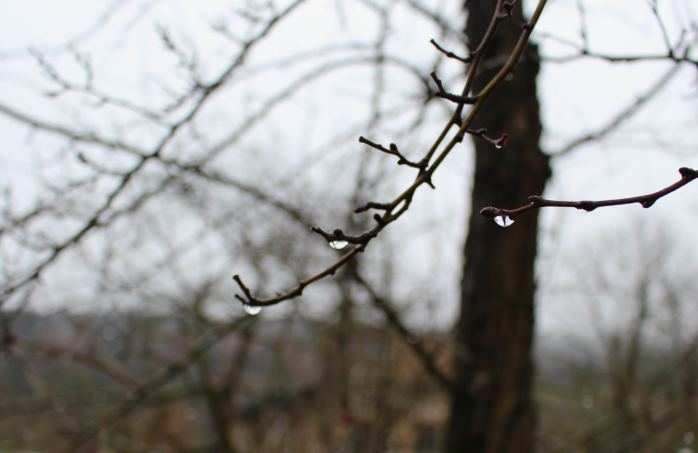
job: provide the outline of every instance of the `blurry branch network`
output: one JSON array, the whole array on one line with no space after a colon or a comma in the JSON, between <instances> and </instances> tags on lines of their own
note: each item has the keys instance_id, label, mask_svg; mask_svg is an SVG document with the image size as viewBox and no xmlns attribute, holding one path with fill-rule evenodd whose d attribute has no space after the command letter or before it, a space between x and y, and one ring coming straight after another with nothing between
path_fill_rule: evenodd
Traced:
<instances>
[{"instance_id":1,"label":"blurry branch network","mask_svg":"<svg viewBox=\"0 0 698 453\"><path fill-rule=\"evenodd\" d=\"M435 189L432 176L450 153L468 134L491 143L497 149L504 148L508 140L507 132L499 131L495 137L485 128L471 128L473 120L485 105L487 98L506 79L515 76L515 69L523 54L548 0L539 0L530 18L522 23L519 37L513 49L503 60L502 65L480 91L474 90L473 83L481 67L492 63L483 60L483 52L502 23L512 19L512 10L517 0L498 0L486 31L474 51L466 57L445 48L432 39L431 44L444 56L467 66L465 82L460 94L448 91L444 83L434 71L430 75L437 89L434 95L455 104L455 108L447 123L421 159L409 160L396 144L391 142L387 147L362 136L358 141L372 150L395 157L397 165L403 165L418 170L413 182L391 201L384 202L370 201L354 209L357 214L373 211L374 226L361 234L351 235L338 228L330 232L318 227L311 228L336 250L349 249L334 262L322 270L298 282L294 287L271 297L257 297L237 273L232 277L242 293L234 296L244 305L257 307L274 305L301 296L306 288L318 281L333 275L360 253L389 225L398 219L409 209L415 193L423 184ZM531 210L546 207L568 207L590 211L600 207L616 206L637 203L648 209L658 200L698 178L698 170L682 167L679 171L681 178L673 184L653 193L625 198L590 201L548 200L539 195L531 195L526 204L512 209L490 206L481 209L480 214L494 220L497 225L505 227L513 224L513 218ZM677 43L672 44L655 3L651 3L652 12L658 22L667 50L665 54L647 55L615 56L592 52L588 46L588 39L584 20L581 33L583 46L567 43L577 49L577 54L547 60L562 62L588 57L614 62L669 61L676 63L687 63L698 66L698 62L690 57L693 41L686 39L686 33L682 33ZM675 66L646 94L624 109L601 130L579 138L563 148L559 154L564 154L590 141L601 138L630 117L655 95L676 72ZM584 10L580 6L580 12L584 19Z\"/></svg>"},{"instance_id":2,"label":"blurry branch network","mask_svg":"<svg viewBox=\"0 0 698 453\"><path fill-rule=\"evenodd\" d=\"M587 28L586 10L582 0L578 0L577 4L581 26L579 32L581 44L568 39L562 38L546 33L540 33L541 37L550 39L570 48L576 52L564 56L544 57L545 61L558 62L566 62L584 58L591 58L605 61L611 63L629 63L655 61L671 61L675 63L689 63L698 68L698 58L691 57L690 50L698 39L698 24L692 22L689 29L683 29L677 39L673 42L669 35L666 25L659 11L657 0L651 0L647 2L660 32L664 43L665 51L651 54L613 54L592 50L589 45L589 32Z\"/></svg>"},{"instance_id":3,"label":"blurry branch network","mask_svg":"<svg viewBox=\"0 0 698 453\"><path fill-rule=\"evenodd\" d=\"M95 132L85 132L43 120L20 111L10 106L0 103L0 114L31 128L64 138L71 144L95 145L104 149L118 151L136 158L135 164L123 171L115 172L105 168L81 152L78 156L79 160L93 169L99 175L108 175L116 178L116 186L106 194L104 202L95 209L74 233L63 239L44 244L44 256L25 274L7 282L0 290L0 307L22 289L39 280L43 272L69 250L73 248L94 231L106 228L116 219L135 210L150 198L160 193L176 178L168 177L154 190L146 191L122 208L115 208L116 203L142 174L149 163L158 162L168 168L194 175L213 183L234 188L278 209L300 223L304 222L303 214L298 210L252 186L241 183L220 173L205 168L207 164L227 147L236 142L262 118L268 113L269 109L303 85L304 80L298 82L268 101L260 112L252 116L229 136L209 150L207 154L197 161L186 163L166 155L166 150L180 132L190 125L207 104L243 66L253 48L265 39L279 23L300 6L306 0L295 0L272 16L252 37L241 42L237 54L218 76L208 82L204 82L195 77L193 66L189 66L193 82L189 90L161 112L156 112L98 91L93 82L93 69L88 57L76 51L71 53L85 74L85 80L79 83L68 80L38 51L31 52L45 75L53 82L57 89L47 93L48 97L57 97L70 92L86 95L94 100L96 106L108 104L125 110L156 123L164 128L164 134L152 148L146 148L105 137ZM42 214L53 211L52 201L48 201L16 219L7 214L9 221L0 228L0 236L25 225ZM163 118L176 107L180 107L189 99L189 109L175 121L165 122ZM169 38L166 32L161 30L160 35L168 51L178 55L179 51Z\"/></svg>"}]
</instances>

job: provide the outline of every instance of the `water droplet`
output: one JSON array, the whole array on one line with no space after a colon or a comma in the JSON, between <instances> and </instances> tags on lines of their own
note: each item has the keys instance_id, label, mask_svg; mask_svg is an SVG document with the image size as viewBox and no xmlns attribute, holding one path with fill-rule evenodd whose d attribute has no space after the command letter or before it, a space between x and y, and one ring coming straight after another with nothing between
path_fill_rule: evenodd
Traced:
<instances>
[{"instance_id":1,"label":"water droplet","mask_svg":"<svg viewBox=\"0 0 698 453\"><path fill-rule=\"evenodd\" d=\"M508 215L500 215L494 217L494 222L499 226L503 228L505 228L511 226L514 222L513 218L512 220Z\"/></svg>"},{"instance_id":2,"label":"water droplet","mask_svg":"<svg viewBox=\"0 0 698 453\"><path fill-rule=\"evenodd\" d=\"M244 305L244 309L246 313L252 316L254 316L260 313L262 308L263 307L258 306L248 305Z\"/></svg>"},{"instance_id":3,"label":"water droplet","mask_svg":"<svg viewBox=\"0 0 698 453\"><path fill-rule=\"evenodd\" d=\"M341 250L347 247L349 243L345 240L333 240L329 242L329 246L334 249L337 250Z\"/></svg>"}]
</instances>

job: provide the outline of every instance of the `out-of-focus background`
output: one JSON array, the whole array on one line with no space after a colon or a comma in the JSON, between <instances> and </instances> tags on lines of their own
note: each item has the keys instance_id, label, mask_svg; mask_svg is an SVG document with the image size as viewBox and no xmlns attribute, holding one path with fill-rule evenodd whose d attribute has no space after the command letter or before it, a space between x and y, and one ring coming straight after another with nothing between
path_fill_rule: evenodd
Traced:
<instances>
[{"instance_id":1,"label":"out-of-focus background","mask_svg":"<svg viewBox=\"0 0 698 453\"><path fill-rule=\"evenodd\" d=\"M7 1L0 8L0 415L0 452L444 452L453 399L438 376L454 376L454 326L459 316L466 235L473 182L473 145L466 139L433 177L436 190L419 190L408 212L379 236L349 269L308 288L300 298L255 312L238 303L232 273L239 273L255 292L274 295L339 256L311 227L359 232L372 221L352 211L364 202L388 200L411 183L415 171L357 142L359 135L384 143L396 142L409 157L420 158L451 114L452 104L433 96L432 70L456 92L464 80L465 66L434 49L429 40L466 55L466 11L463 0L213 0ZM537 234L533 401L537 405L536 452L693 452L698 432L697 191L690 184L645 210L637 205L593 211L542 209ZM654 1L550 0L532 37L541 55L538 90L543 128L541 149L551 156L552 175L545 192L547 198L579 200L620 197L651 192L678 180L678 167L698 167L698 69L698 8L689 0ZM529 14L536 2L523 3Z\"/></svg>"}]
</instances>

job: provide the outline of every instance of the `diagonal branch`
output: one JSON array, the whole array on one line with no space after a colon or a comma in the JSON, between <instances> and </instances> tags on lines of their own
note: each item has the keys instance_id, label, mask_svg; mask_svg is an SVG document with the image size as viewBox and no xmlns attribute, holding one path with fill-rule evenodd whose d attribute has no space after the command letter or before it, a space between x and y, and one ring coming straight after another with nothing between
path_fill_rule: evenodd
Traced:
<instances>
[{"instance_id":1,"label":"diagonal branch","mask_svg":"<svg viewBox=\"0 0 698 453\"><path fill-rule=\"evenodd\" d=\"M236 273L233 278L242 294L235 294L236 298L245 305L258 306L272 305L301 296L305 288L318 281L332 275L359 253L390 224L398 219L408 210L415 193L423 185L431 185L432 176L457 145L462 142L478 112L483 108L486 100L497 87L513 72L529 41L531 33L545 8L548 0L539 0L531 18L524 25L513 49L501 68L475 97L474 103L465 118L460 118L465 103L460 103L421 161L425 163L425 169L419 172L412 183L391 201L387 203L382 203L381 214L374 214L375 226L362 234L351 238L354 245L343 255L331 265L299 282L293 288L271 297L257 297ZM498 24L510 15L512 0L498 0L488 28L478 49L484 48L485 42L491 39ZM477 52L468 72L462 95L467 96L470 91L482 54ZM447 136L454 126L458 126L456 133L443 145Z\"/></svg>"},{"instance_id":2,"label":"diagonal branch","mask_svg":"<svg viewBox=\"0 0 698 453\"><path fill-rule=\"evenodd\" d=\"M353 277L357 283L359 283L369 295L371 302L378 310L382 312L391 328L395 331L403 342L410 348L427 372L442 388L448 392L452 391L453 387L452 379L442 370L438 366L433 355L425 348L423 344L405 325L402 321L399 314L395 309L391 303L379 295L371 285L357 273Z\"/></svg>"}]
</instances>

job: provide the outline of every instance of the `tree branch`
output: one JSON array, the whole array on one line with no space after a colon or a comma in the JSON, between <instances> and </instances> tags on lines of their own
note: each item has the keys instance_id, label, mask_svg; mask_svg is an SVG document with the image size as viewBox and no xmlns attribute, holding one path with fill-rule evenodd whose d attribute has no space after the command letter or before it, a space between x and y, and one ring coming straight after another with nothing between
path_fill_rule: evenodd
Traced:
<instances>
[{"instance_id":1,"label":"tree branch","mask_svg":"<svg viewBox=\"0 0 698 453\"><path fill-rule=\"evenodd\" d=\"M625 205L638 203L644 208L649 208L659 199L677 190L698 178L698 170L683 167L679 169L681 177L678 181L658 191L643 195L623 198L592 201L588 200L578 201L549 200L537 195L530 196L527 204L514 208L506 209L490 206L481 209L480 214L484 216L495 220L508 218L513 219L522 214L528 211L545 207L559 207L580 209L589 212L601 207Z\"/></svg>"},{"instance_id":2,"label":"tree branch","mask_svg":"<svg viewBox=\"0 0 698 453\"><path fill-rule=\"evenodd\" d=\"M381 214L374 214L375 226L359 236L347 236L338 229L332 235L320 229L314 230L330 241L341 240L355 244L336 261L324 269L301 281L294 287L273 297L256 297L238 274L232 276L242 294L235 294L236 298L245 305L258 306L274 305L300 296L306 287L334 273L367 247L370 242L390 224L399 218L408 210L414 194L424 184L432 186L431 179L434 173L470 129L475 116L482 109L487 98L513 71L520 59L529 41L531 33L538 21L548 1L540 0L529 21L524 24L515 46L503 66L474 98L474 103L465 118L460 119L465 103L458 103L457 108L420 162L424 164L424 169L419 172L410 186L388 203L375 203L359 208L359 212L380 206ZM468 97L482 55L480 51L493 36L498 24L510 16L513 0L498 0L488 28L479 45L469 69L461 96ZM445 139L454 126L458 127L454 136L442 147Z\"/></svg>"}]
</instances>

